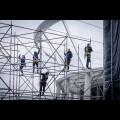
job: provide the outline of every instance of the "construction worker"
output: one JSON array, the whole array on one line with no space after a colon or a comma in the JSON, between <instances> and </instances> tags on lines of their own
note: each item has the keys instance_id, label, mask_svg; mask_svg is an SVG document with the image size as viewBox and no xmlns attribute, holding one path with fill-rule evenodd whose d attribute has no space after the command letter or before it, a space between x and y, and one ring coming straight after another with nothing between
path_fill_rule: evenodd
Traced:
<instances>
[{"instance_id":1,"label":"construction worker","mask_svg":"<svg viewBox=\"0 0 120 120\"><path fill-rule=\"evenodd\" d=\"M91 69L89 66L89 62L91 62L91 52L93 51L92 48L89 43L88 43L86 47L85 48L85 57L87 58L86 67L86 68Z\"/></svg>"},{"instance_id":2,"label":"construction worker","mask_svg":"<svg viewBox=\"0 0 120 120\"><path fill-rule=\"evenodd\" d=\"M72 51L71 53L70 48L68 48L68 52L63 54L66 56L65 61L65 63L63 71L66 69L67 66L67 70L69 73L69 67L71 60L73 56Z\"/></svg>"},{"instance_id":3,"label":"construction worker","mask_svg":"<svg viewBox=\"0 0 120 120\"><path fill-rule=\"evenodd\" d=\"M35 64L37 67L37 74L38 72L38 62L39 58L38 60L38 55L40 51L40 50L39 48L37 53L35 50L33 58L33 72L34 74Z\"/></svg>"},{"instance_id":4,"label":"construction worker","mask_svg":"<svg viewBox=\"0 0 120 120\"><path fill-rule=\"evenodd\" d=\"M22 72L22 77L23 75L23 67L26 67L25 58L25 54L24 56L23 54L21 59L21 55L20 53L19 58L21 61L20 71Z\"/></svg>"},{"instance_id":5,"label":"construction worker","mask_svg":"<svg viewBox=\"0 0 120 120\"><path fill-rule=\"evenodd\" d=\"M45 72L47 73L41 73L42 77L41 81L40 82L40 97L41 95L42 90L43 92L42 96L43 95L44 95L46 84L46 82L48 79L49 72Z\"/></svg>"}]
</instances>

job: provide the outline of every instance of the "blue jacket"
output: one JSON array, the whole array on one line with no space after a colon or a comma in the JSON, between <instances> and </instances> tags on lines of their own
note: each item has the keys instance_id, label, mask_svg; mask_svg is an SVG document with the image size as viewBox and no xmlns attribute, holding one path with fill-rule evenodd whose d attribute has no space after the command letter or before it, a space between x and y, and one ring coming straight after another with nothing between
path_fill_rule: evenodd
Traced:
<instances>
[{"instance_id":1,"label":"blue jacket","mask_svg":"<svg viewBox=\"0 0 120 120\"><path fill-rule=\"evenodd\" d=\"M38 55L40 51L40 50L39 48L38 52L34 52L34 54L33 59L35 55L35 59L36 57L38 60Z\"/></svg>"},{"instance_id":2,"label":"blue jacket","mask_svg":"<svg viewBox=\"0 0 120 120\"><path fill-rule=\"evenodd\" d=\"M25 58L21 58L21 64L27 64L25 62Z\"/></svg>"},{"instance_id":3,"label":"blue jacket","mask_svg":"<svg viewBox=\"0 0 120 120\"><path fill-rule=\"evenodd\" d=\"M73 56L72 52L70 51L68 51L66 55L64 52L65 56L67 56L67 59L71 59Z\"/></svg>"}]
</instances>

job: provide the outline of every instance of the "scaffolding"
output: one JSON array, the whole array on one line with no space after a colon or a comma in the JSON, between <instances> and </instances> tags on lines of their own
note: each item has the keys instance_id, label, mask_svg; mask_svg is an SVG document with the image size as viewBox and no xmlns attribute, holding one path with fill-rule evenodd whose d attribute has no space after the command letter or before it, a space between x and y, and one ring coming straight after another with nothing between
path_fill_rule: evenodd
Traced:
<instances>
[{"instance_id":1,"label":"scaffolding","mask_svg":"<svg viewBox=\"0 0 120 120\"><path fill-rule=\"evenodd\" d=\"M2 82L3 86L4 87L0 86L0 99L3 100L59 100L71 100L71 98L68 92L67 91L67 80L68 72L66 71L63 72L62 69L64 66L65 57L60 54L60 52L67 53L67 51L68 47L72 47L76 53L77 59L73 59L73 60L77 61L77 65L73 64L70 64L70 68L71 67L75 68L69 71L71 72L77 72L77 73L79 77L81 71L85 69L82 64L79 51L84 48L80 48L80 47L78 43L78 48L76 49L73 39L78 41L82 41L88 43L95 42L98 44L103 44L99 42L91 40L91 38L89 39L82 38L77 36L70 35L70 31L66 28L65 21L62 21L64 26L66 30L66 33L61 33L60 31L56 31L51 29L49 29L50 32L46 31L38 31L34 29L14 25L11 20L11 24L1 23L0 24L0 30L4 32L0 32L1 37L0 40L0 81ZM21 62L20 64L19 54L24 54L25 56L29 54L34 57L34 55L32 51L37 48L34 44L33 34L38 33L42 33L44 37L42 37L40 42L38 46L40 47L40 53L39 57L40 59L38 63L39 63L39 74L37 74L30 71L34 68L32 64L33 62L32 58L26 58L26 68L23 68L24 74L22 77L20 69ZM49 71L49 80L47 81L47 85L45 91L45 95L41 96L40 95L40 90L41 72L46 70ZM64 87L60 84L61 89L65 92L60 94L60 98L56 92L56 80L62 76L64 76ZM103 90L101 89L99 83L98 86L102 94L102 96L87 96L85 97L98 98L104 98L103 94ZM14 29L21 29L28 32L19 34L15 32L13 33ZM92 84L104 73L102 72L98 75L93 77L92 79L94 80ZM43 51L47 57L48 55L48 59L43 59ZM73 99L77 100L81 100L82 95L75 98ZM52 35L57 37L50 38L49 39L48 34ZM52 53L48 54L43 50L46 49ZM61 63L55 58L59 56ZM70 39L72 45L67 44L68 43ZM49 48L46 46L42 44L48 44ZM22 51L22 48L24 48L27 51ZM31 35L31 38L30 38L26 36ZM53 92L52 91L50 87L52 86ZM59 50L61 47L63 51ZM8 79L4 78L4 76L8 78L10 79ZM94 75L94 73L91 68L91 73L92 71ZM85 94L86 91L82 90ZM100 52L96 51L94 51L98 53ZM77 87L77 83L75 82L76 83L76 87ZM26 40L27 42L24 41ZM59 40L60 42L57 41ZM96 59L98 58L93 58ZM77 80L72 80L75 81Z\"/></svg>"}]
</instances>

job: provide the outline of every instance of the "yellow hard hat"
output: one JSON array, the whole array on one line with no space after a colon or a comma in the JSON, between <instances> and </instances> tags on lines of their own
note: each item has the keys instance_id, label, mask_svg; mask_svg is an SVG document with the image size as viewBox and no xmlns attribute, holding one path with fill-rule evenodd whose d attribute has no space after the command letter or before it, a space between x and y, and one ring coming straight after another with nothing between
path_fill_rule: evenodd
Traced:
<instances>
[{"instance_id":1,"label":"yellow hard hat","mask_svg":"<svg viewBox=\"0 0 120 120\"><path fill-rule=\"evenodd\" d=\"M70 50L70 48L67 49Z\"/></svg>"}]
</instances>

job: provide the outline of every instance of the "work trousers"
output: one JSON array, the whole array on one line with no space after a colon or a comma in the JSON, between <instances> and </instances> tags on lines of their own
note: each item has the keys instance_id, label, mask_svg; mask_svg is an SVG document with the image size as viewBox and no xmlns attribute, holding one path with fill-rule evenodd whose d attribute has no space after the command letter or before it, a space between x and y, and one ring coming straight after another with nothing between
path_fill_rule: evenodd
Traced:
<instances>
[{"instance_id":1,"label":"work trousers","mask_svg":"<svg viewBox=\"0 0 120 120\"><path fill-rule=\"evenodd\" d=\"M38 62L34 62L33 65L33 72L34 74L35 64L37 67L37 73L38 71Z\"/></svg>"},{"instance_id":2,"label":"work trousers","mask_svg":"<svg viewBox=\"0 0 120 120\"><path fill-rule=\"evenodd\" d=\"M40 96L42 91L43 91L43 95L44 95L46 84L46 82L40 82Z\"/></svg>"},{"instance_id":3,"label":"work trousers","mask_svg":"<svg viewBox=\"0 0 120 120\"><path fill-rule=\"evenodd\" d=\"M90 59L87 59L86 66L88 69L89 67Z\"/></svg>"},{"instance_id":4,"label":"work trousers","mask_svg":"<svg viewBox=\"0 0 120 120\"><path fill-rule=\"evenodd\" d=\"M24 65L22 64L21 63L20 70L23 74L23 69Z\"/></svg>"},{"instance_id":5,"label":"work trousers","mask_svg":"<svg viewBox=\"0 0 120 120\"><path fill-rule=\"evenodd\" d=\"M64 68L66 68L66 66L69 71L70 59L67 59L67 62L65 59L65 63Z\"/></svg>"}]
</instances>

